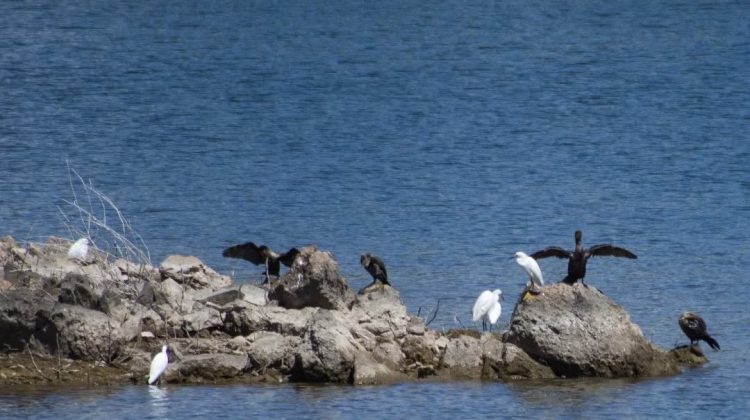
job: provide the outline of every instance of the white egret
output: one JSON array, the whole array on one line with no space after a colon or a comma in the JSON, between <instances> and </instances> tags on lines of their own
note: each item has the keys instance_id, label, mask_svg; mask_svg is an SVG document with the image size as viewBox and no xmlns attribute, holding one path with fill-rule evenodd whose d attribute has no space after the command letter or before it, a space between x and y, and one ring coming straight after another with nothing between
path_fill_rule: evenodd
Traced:
<instances>
[{"instance_id":1,"label":"white egret","mask_svg":"<svg viewBox=\"0 0 750 420\"><path fill-rule=\"evenodd\" d=\"M67 253L67 257L71 259L76 259L81 261L85 261L87 256L90 241L85 237L79 239L72 244Z\"/></svg>"},{"instance_id":2,"label":"white egret","mask_svg":"<svg viewBox=\"0 0 750 420\"><path fill-rule=\"evenodd\" d=\"M169 346L166 344L164 344L161 352L157 353L152 360L150 367L150 370L148 382L149 385L153 385L159 378L163 374L167 367L168 363L168 358Z\"/></svg>"},{"instance_id":3,"label":"white egret","mask_svg":"<svg viewBox=\"0 0 750 420\"><path fill-rule=\"evenodd\" d=\"M539 292L539 288L544 285L541 269L535 259L520 251L514 253L516 262L527 274L532 287L531 288L532 292L537 293Z\"/></svg>"},{"instance_id":4,"label":"white egret","mask_svg":"<svg viewBox=\"0 0 750 420\"><path fill-rule=\"evenodd\" d=\"M500 317L502 308L499 300L502 299L502 293L500 289L495 289L494 291L486 290L481 293L474 304L472 321L476 322L482 319L483 331L487 330L486 323L488 319L490 323L490 331L492 326L496 323Z\"/></svg>"}]
</instances>

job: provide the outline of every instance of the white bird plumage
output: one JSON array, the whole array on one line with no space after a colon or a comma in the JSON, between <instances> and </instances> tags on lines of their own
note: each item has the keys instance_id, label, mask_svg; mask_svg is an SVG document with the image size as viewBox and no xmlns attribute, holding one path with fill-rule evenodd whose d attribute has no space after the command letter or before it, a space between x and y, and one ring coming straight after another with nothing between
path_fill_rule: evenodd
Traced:
<instances>
[{"instance_id":1,"label":"white bird plumage","mask_svg":"<svg viewBox=\"0 0 750 420\"><path fill-rule=\"evenodd\" d=\"M149 375L148 384L151 385L155 383L164 372L166 370L168 363L168 350L169 348L167 344L164 344L161 352L156 354L152 360L150 367L150 371Z\"/></svg>"},{"instance_id":2,"label":"white bird plumage","mask_svg":"<svg viewBox=\"0 0 750 420\"><path fill-rule=\"evenodd\" d=\"M72 244L68 251L67 256L68 258L83 261L86 259L88 251L90 241L85 237L79 239Z\"/></svg>"},{"instance_id":3,"label":"white bird plumage","mask_svg":"<svg viewBox=\"0 0 750 420\"><path fill-rule=\"evenodd\" d=\"M514 253L516 262L527 274L532 286L532 290L539 291L539 288L544 285L541 269L535 259L520 251Z\"/></svg>"},{"instance_id":4,"label":"white bird plumage","mask_svg":"<svg viewBox=\"0 0 750 420\"><path fill-rule=\"evenodd\" d=\"M502 309L499 301L502 294L501 289L495 289L494 291L486 290L481 293L474 304L472 321L476 322L481 319L483 323L483 330L486 330L486 321L489 320L490 325L494 325L500 317Z\"/></svg>"}]
</instances>

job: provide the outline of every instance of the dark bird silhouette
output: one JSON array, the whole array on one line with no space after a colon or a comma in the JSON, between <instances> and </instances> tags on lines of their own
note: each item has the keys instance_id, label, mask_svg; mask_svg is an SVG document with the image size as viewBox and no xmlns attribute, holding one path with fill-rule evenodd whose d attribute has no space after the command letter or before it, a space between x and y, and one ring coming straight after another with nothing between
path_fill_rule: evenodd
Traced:
<instances>
[{"instance_id":1,"label":"dark bird silhouette","mask_svg":"<svg viewBox=\"0 0 750 420\"><path fill-rule=\"evenodd\" d=\"M373 283L378 282L385 285L390 285L387 274L386 268L384 262L378 257L368 253L361 254L360 263L373 278Z\"/></svg>"},{"instance_id":2,"label":"dark bird silhouette","mask_svg":"<svg viewBox=\"0 0 750 420\"><path fill-rule=\"evenodd\" d=\"M582 232L578 229L575 233L575 249L572 251L566 250L559 247L549 247L529 255L535 259L547 258L553 256L559 258L568 258L568 275L561 281L572 286L579 278L585 286L584 279L586 272L586 265L589 258L593 256L611 256L635 259L638 257L628 250L609 244L597 244L585 250L581 244Z\"/></svg>"},{"instance_id":3,"label":"dark bird silhouette","mask_svg":"<svg viewBox=\"0 0 750 420\"><path fill-rule=\"evenodd\" d=\"M719 343L707 333L707 329L705 321L699 316L690 312L685 312L681 314L678 322L680 327L684 333L691 341L691 347L700 340L704 340L712 349L716 350L720 349Z\"/></svg>"},{"instance_id":4,"label":"dark bird silhouette","mask_svg":"<svg viewBox=\"0 0 750 420\"><path fill-rule=\"evenodd\" d=\"M290 268L295 259L301 252L295 248L292 248L284 254L277 254L265 245L258 246L252 242L248 242L243 244L233 246L224 250L222 254L225 257L243 259L251 262L257 265L263 264L266 268L266 276L265 280L267 283L269 275L279 277L280 273L280 263Z\"/></svg>"}]
</instances>

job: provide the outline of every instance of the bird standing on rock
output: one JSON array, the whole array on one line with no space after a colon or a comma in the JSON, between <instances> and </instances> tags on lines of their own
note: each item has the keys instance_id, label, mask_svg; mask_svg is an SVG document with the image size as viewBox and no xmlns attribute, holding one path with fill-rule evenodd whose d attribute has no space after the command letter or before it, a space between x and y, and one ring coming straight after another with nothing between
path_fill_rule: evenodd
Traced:
<instances>
[{"instance_id":1,"label":"bird standing on rock","mask_svg":"<svg viewBox=\"0 0 750 420\"><path fill-rule=\"evenodd\" d=\"M582 234L581 230L576 230L575 235L575 249L572 251L566 250L559 247L549 247L531 254L531 257L537 260L543 258L553 256L559 258L568 258L568 275L561 281L572 286L579 278L585 287L584 279L586 272L586 265L589 258L593 256L613 256L634 259L638 257L628 250L609 244L600 244L592 246L585 250L581 244Z\"/></svg>"},{"instance_id":2,"label":"bird standing on rock","mask_svg":"<svg viewBox=\"0 0 750 420\"><path fill-rule=\"evenodd\" d=\"M542 273L540 268L535 259L520 251L519 251L514 254L516 262L526 273L528 275L530 286L531 286L530 291L535 294L540 293L539 287L540 289L544 284Z\"/></svg>"},{"instance_id":3,"label":"bird standing on rock","mask_svg":"<svg viewBox=\"0 0 750 420\"><path fill-rule=\"evenodd\" d=\"M280 264L291 267L295 259L301 252L295 248L292 248L284 254L280 254L276 253L264 245L259 246L252 242L248 242L243 244L233 246L228 248L223 251L222 256L230 258L237 258L249 261L256 265L264 264L266 268L265 278L264 283L269 281L270 276L280 277Z\"/></svg>"},{"instance_id":4,"label":"bird standing on rock","mask_svg":"<svg viewBox=\"0 0 750 420\"><path fill-rule=\"evenodd\" d=\"M361 254L360 262L362 266L373 278L373 283L378 282L384 285L390 285L387 274L386 268L384 262L378 257L369 253Z\"/></svg>"},{"instance_id":5,"label":"bird standing on rock","mask_svg":"<svg viewBox=\"0 0 750 420\"><path fill-rule=\"evenodd\" d=\"M157 382L166 369L168 364L169 358L168 354L170 350L168 345L164 344L161 352L157 353L152 360L150 367L148 382L149 385L152 385Z\"/></svg>"},{"instance_id":6,"label":"bird standing on rock","mask_svg":"<svg viewBox=\"0 0 750 420\"><path fill-rule=\"evenodd\" d=\"M496 289L492 291L486 290L481 293L474 304L472 318L474 322L482 320L483 331L487 331L487 320L490 324L490 332L491 330L491 326L495 324L500 317L502 309L499 301L502 299L502 293L500 289Z\"/></svg>"},{"instance_id":7,"label":"bird standing on rock","mask_svg":"<svg viewBox=\"0 0 750 420\"><path fill-rule=\"evenodd\" d=\"M707 329L705 321L699 316L690 312L683 312L680 317L678 323L684 333L691 341L690 346L693 347L700 340L704 340L712 349L716 350L720 349L719 343L707 333Z\"/></svg>"},{"instance_id":8,"label":"bird standing on rock","mask_svg":"<svg viewBox=\"0 0 750 420\"><path fill-rule=\"evenodd\" d=\"M74 259L83 262L86 260L89 246L90 242L89 239L84 237L79 239L72 244L68 251L67 256L70 259Z\"/></svg>"}]
</instances>

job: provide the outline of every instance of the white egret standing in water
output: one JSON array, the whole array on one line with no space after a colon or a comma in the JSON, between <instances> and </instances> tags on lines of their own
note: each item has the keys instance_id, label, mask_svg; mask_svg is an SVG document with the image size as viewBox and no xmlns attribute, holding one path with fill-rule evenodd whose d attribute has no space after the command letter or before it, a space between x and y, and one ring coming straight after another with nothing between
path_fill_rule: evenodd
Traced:
<instances>
[{"instance_id":1,"label":"white egret standing in water","mask_svg":"<svg viewBox=\"0 0 750 420\"><path fill-rule=\"evenodd\" d=\"M161 352L156 354L152 360L150 367L150 370L148 382L149 385L153 385L159 378L163 374L167 367L168 363L168 358L169 346L166 344L164 344Z\"/></svg>"}]
</instances>

